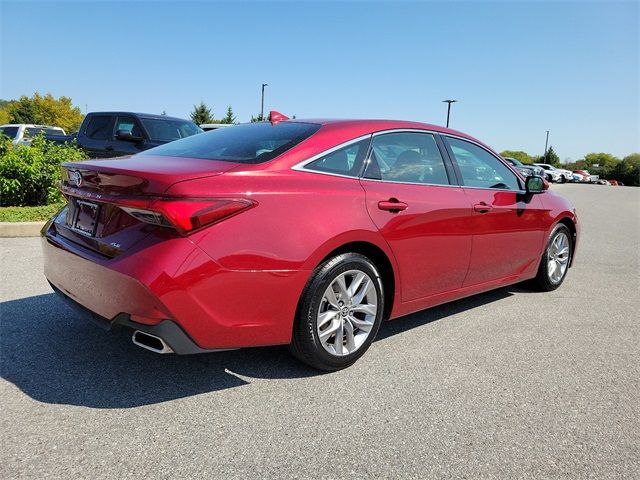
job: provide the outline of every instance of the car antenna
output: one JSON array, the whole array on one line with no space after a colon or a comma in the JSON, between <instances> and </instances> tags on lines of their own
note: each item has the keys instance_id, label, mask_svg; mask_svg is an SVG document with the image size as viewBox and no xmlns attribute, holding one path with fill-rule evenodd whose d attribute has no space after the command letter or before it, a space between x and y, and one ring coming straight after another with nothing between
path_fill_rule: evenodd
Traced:
<instances>
[{"instance_id":1,"label":"car antenna","mask_svg":"<svg viewBox=\"0 0 640 480\"><path fill-rule=\"evenodd\" d=\"M279 112L275 111L270 111L269 117L269 121L270 121L272 125L276 125L278 123L282 121L289 120L289 117Z\"/></svg>"}]
</instances>

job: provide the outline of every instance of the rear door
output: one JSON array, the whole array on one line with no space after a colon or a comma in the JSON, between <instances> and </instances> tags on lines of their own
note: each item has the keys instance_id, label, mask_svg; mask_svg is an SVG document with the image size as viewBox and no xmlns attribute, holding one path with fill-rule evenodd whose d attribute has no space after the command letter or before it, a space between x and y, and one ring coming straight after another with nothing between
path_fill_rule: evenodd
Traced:
<instances>
[{"instance_id":1,"label":"rear door","mask_svg":"<svg viewBox=\"0 0 640 480\"><path fill-rule=\"evenodd\" d=\"M415 131L400 131L374 135L361 183L366 193L366 201L369 214L391 248L397 261L401 281L402 301L406 302L457 289L461 287L469 265L471 250L471 234L469 222L471 207L462 189L455 184L453 171L449 162L445 162L435 136L431 133Z\"/></svg>"},{"instance_id":2,"label":"rear door","mask_svg":"<svg viewBox=\"0 0 640 480\"><path fill-rule=\"evenodd\" d=\"M91 115L87 121L83 131L80 136L80 146L87 151L90 157L95 158L102 158L111 156L111 152L107 148L112 137L113 126L115 118L113 115L105 114L99 114L95 115Z\"/></svg>"},{"instance_id":3,"label":"rear door","mask_svg":"<svg viewBox=\"0 0 640 480\"><path fill-rule=\"evenodd\" d=\"M538 195L526 195L519 177L499 159L485 148L469 141L454 137L443 136L463 184L463 189L473 208L471 223L473 234L472 256L468 274L464 282L464 286L471 286L520 274L528 268L538 267L544 232L542 226L545 213L542 203Z\"/></svg>"}]
</instances>

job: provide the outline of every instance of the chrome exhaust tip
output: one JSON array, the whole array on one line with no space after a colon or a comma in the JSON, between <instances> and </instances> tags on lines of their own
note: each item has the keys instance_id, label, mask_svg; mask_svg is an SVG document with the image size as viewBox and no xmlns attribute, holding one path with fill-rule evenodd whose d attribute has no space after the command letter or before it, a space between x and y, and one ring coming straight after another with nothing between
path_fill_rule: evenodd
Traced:
<instances>
[{"instance_id":1,"label":"chrome exhaust tip","mask_svg":"<svg viewBox=\"0 0 640 480\"><path fill-rule=\"evenodd\" d=\"M136 345L140 347L151 351L159 354L163 354L174 353L171 347L165 343L163 339L159 337L139 330L134 330L132 337L132 342Z\"/></svg>"}]
</instances>

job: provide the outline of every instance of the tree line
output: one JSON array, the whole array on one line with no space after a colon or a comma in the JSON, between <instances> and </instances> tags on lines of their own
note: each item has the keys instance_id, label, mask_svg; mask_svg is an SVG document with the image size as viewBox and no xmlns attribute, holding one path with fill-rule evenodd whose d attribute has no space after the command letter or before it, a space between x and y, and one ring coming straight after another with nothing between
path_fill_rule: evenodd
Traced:
<instances>
[{"instance_id":1,"label":"tree line","mask_svg":"<svg viewBox=\"0 0 640 480\"><path fill-rule=\"evenodd\" d=\"M77 131L84 117L80 109L72 104L72 100L68 97L63 96L56 98L50 94L42 95L36 92L30 97L22 96L17 100L0 100L0 124L13 123L24 123L49 125L63 127L68 134ZM576 161L562 165L562 167L572 170L587 170L606 179L615 179L623 182L628 185L640 185L640 153L633 153L621 159L611 154L602 152L588 154ZM227 108L226 113L221 119L214 118L213 109L201 101L198 105L194 105L190 117L197 125L209 123L234 124L238 121L230 104ZM525 164L538 163L546 163L561 167L560 158L551 145L544 156L533 156L523 151L506 150L501 152L502 156L515 158ZM252 122L264 120L260 114L251 117Z\"/></svg>"}]
</instances>

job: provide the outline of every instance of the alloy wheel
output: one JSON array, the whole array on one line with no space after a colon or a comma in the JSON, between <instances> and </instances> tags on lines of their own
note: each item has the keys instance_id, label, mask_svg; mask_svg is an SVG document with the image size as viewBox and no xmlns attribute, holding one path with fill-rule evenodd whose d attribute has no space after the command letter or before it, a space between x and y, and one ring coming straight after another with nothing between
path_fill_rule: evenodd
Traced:
<instances>
[{"instance_id":1,"label":"alloy wheel","mask_svg":"<svg viewBox=\"0 0 640 480\"><path fill-rule=\"evenodd\" d=\"M570 254L570 242L568 236L560 230L550 243L547 250L547 269L549 280L555 284L559 283L565 275L568 265Z\"/></svg>"},{"instance_id":2,"label":"alloy wheel","mask_svg":"<svg viewBox=\"0 0 640 480\"><path fill-rule=\"evenodd\" d=\"M345 356L353 353L361 347L369 336L374 326L378 309L378 299L374 282L369 275L359 270L350 270L340 274L334 278L326 289L319 306L317 318L317 332L320 342L325 350L329 353L336 356Z\"/></svg>"}]
</instances>

